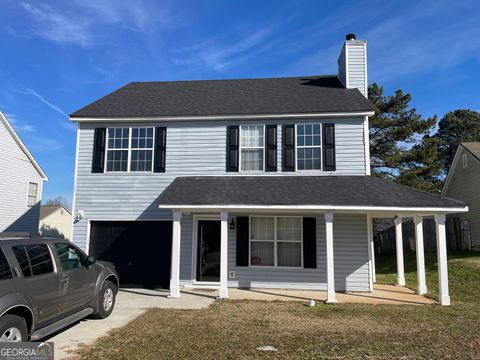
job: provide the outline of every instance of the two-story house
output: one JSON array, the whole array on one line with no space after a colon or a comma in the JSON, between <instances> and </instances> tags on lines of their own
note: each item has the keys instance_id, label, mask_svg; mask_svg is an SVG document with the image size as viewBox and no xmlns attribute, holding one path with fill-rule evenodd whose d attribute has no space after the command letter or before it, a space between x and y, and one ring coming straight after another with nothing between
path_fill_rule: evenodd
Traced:
<instances>
[{"instance_id":1,"label":"two-story house","mask_svg":"<svg viewBox=\"0 0 480 360\"><path fill-rule=\"evenodd\" d=\"M10 237L13 233L26 235L38 233L40 206L42 195L43 183L49 179L22 141L4 114L0 110L0 233L8 233Z\"/></svg>"},{"instance_id":2,"label":"two-story house","mask_svg":"<svg viewBox=\"0 0 480 360\"><path fill-rule=\"evenodd\" d=\"M461 237L464 249L475 250L480 250L480 142L464 142L459 144L450 169L446 178L442 191L443 196L459 199L465 201L469 208L469 212L456 215L460 219Z\"/></svg>"},{"instance_id":3,"label":"two-story house","mask_svg":"<svg viewBox=\"0 0 480 360\"><path fill-rule=\"evenodd\" d=\"M73 113L70 119L78 124L74 209L73 241L92 255L115 263L123 284L167 287L172 297L179 297L181 287L214 287L219 289L219 298L227 298L229 287L307 289L327 290L328 302L335 302L335 291L372 291L375 274L373 256L372 216L395 217L401 245L401 219L415 215L419 235L417 241L422 242L422 217L435 216L438 232L441 303L449 304L445 238L445 214L466 211L464 204L369 176L369 136L368 117L374 114L367 98L367 62L366 43L349 33L338 58L338 74L325 76L200 81L150 82L131 83ZM402 246L398 252L398 283L404 285ZM420 293L426 293L425 272L419 270ZM419 252L419 269L423 267L423 252Z\"/></svg>"}]
</instances>

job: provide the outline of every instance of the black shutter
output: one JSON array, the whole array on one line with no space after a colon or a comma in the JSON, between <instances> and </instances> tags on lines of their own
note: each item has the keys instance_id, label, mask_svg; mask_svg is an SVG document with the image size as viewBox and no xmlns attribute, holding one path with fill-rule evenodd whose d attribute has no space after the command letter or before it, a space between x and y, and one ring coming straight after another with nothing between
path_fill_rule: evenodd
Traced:
<instances>
[{"instance_id":1,"label":"black shutter","mask_svg":"<svg viewBox=\"0 0 480 360\"><path fill-rule=\"evenodd\" d=\"M249 217L237 217L236 226L236 266L249 266L249 261L248 257L249 255Z\"/></svg>"},{"instance_id":2,"label":"black shutter","mask_svg":"<svg viewBox=\"0 0 480 360\"><path fill-rule=\"evenodd\" d=\"M282 150L283 158L283 171L286 172L295 171L295 125L283 125L283 152Z\"/></svg>"},{"instance_id":3,"label":"black shutter","mask_svg":"<svg viewBox=\"0 0 480 360\"><path fill-rule=\"evenodd\" d=\"M92 173L103 173L104 171L105 154L106 132L106 128L95 128L94 135L93 157L92 160Z\"/></svg>"},{"instance_id":4,"label":"black shutter","mask_svg":"<svg viewBox=\"0 0 480 360\"><path fill-rule=\"evenodd\" d=\"M303 217L303 258L304 268L317 268L316 249L316 218L311 218Z\"/></svg>"},{"instance_id":5,"label":"black shutter","mask_svg":"<svg viewBox=\"0 0 480 360\"><path fill-rule=\"evenodd\" d=\"M266 145L265 154L266 172L277 172L277 125L266 125Z\"/></svg>"},{"instance_id":6,"label":"black shutter","mask_svg":"<svg viewBox=\"0 0 480 360\"><path fill-rule=\"evenodd\" d=\"M156 127L155 132L155 147L154 152L155 150L154 159L154 172L165 172L166 154L166 127Z\"/></svg>"},{"instance_id":7,"label":"black shutter","mask_svg":"<svg viewBox=\"0 0 480 360\"><path fill-rule=\"evenodd\" d=\"M227 151L226 158L227 156L226 172L239 172L239 163L238 165L239 157L239 126L227 126Z\"/></svg>"},{"instance_id":8,"label":"black shutter","mask_svg":"<svg viewBox=\"0 0 480 360\"><path fill-rule=\"evenodd\" d=\"M323 171L335 171L336 169L335 143L335 131L333 122L328 124L323 124Z\"/></svg>"}]
</instances>

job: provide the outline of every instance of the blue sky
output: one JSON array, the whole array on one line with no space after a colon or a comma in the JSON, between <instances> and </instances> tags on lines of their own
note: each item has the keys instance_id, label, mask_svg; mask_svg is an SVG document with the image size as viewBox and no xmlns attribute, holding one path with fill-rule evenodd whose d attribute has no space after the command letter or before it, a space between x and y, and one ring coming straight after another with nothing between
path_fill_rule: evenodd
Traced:
<instances>
[{"instance_id":1,"label":"blue sky","mask_svg":"<svg viewBox=\"0 0 480 360\"><path fill-rule=\"evenodd\" d=\"M336 73L336 61L345 35L351 31L368 42L369 82L378 82L390 95L397 87L410 92L414 99L413 104L423 116L442 115L459 107L480 110L480 8L476 1L218 1L81 0L43 1L0 0L0 108L9 118L21 137L50 178L44 189L44 200L59 195L72 198L75 149L75 125L70 123L67 115L77 109L131 81L260 77L330 74Z\"/></svg>"}]
</instances>

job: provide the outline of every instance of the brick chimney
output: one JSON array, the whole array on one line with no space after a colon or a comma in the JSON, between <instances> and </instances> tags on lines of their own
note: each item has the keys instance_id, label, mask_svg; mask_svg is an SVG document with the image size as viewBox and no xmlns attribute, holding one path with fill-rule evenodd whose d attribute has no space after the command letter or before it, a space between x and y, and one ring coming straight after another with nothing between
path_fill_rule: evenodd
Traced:
<instances>
[{"instance_id":1,"label":"brick chimney","mask_svg":"<svg viewBox=\"0 0 480 360\"><path fill-rule=\"evenodd\" d=\"M345 36L346 38L342 50L338 59L338 77L345 87L350 89L357 88L366 97L368 97L367 86L368 88L367 75L367 58L366 41L362 40L357 40L355 34L351 33Z\"/></svg>"}]
</instances>

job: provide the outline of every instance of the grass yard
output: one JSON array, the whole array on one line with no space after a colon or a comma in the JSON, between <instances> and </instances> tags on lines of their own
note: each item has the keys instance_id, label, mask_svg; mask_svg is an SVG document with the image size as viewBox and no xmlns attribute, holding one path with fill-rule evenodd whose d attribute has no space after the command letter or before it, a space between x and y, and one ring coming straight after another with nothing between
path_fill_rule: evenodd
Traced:
<instances>
[{"instance_id":1,"label":"grass yard","mask_svg":"<svg viewBox=\"0 0 480 360\"><path fill-rule=\"evenodd\" d=\"M414 359L419 358L480 358L480 254L454 253L449 255L449 275L452 306L447 308L436 305L370 305L360 304L318 305L310 309L302 302L221 301L204 310L170 310L152 309L123 328L100 340L93 346L83 351L79 356L86 359L103 359L107 358L124 359L229 359L276 358L280 359L367 358L383 359L390 358ZM395 283L395 257L377 258L377 282ZM434 253L426 258L427 282L431 296L436 298L438 285ZM415 255L406 253L405 266L407 286L416 288ZM255 348L266 345L274 346L278 352L261 352Z\"/></svg>"}]
</instances>

